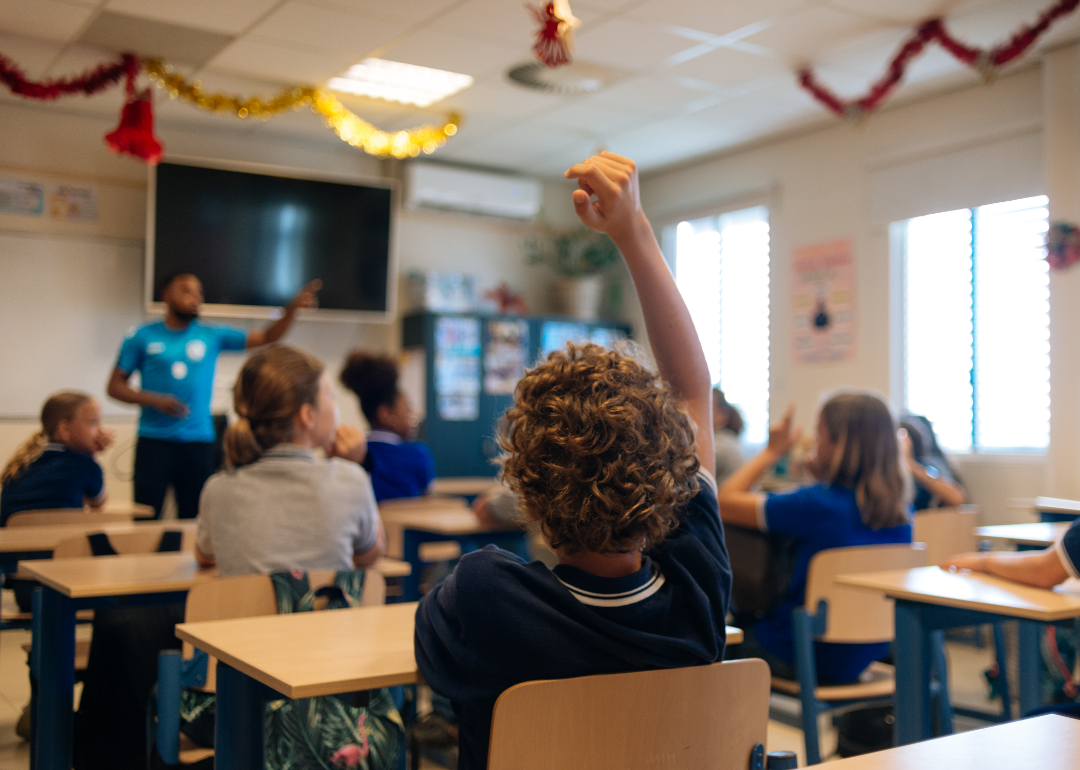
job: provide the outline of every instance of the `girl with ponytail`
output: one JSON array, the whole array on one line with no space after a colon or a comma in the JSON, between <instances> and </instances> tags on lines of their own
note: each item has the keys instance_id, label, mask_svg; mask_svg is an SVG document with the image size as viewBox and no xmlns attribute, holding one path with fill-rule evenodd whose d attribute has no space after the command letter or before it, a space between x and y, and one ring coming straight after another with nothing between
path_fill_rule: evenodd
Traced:
<instances>
[{"instance_id":1,"label":"girl with ponytail","mask_svg":"<svg viewBox=\"0 0 1080 770\"><path fill-rule=\"evenodd\" d=\"M0 477L3 488L0 494L0 526L4 526L13 513L29 510L64 508L100 507L106 499L102 470L92 455L107 448L113 442L113 433L102 426L100 404L89 395L78 392L60 392L50 397L44 404L41 414L42 428L26 440L7 462Z\"/></svg>"}]
</instances>

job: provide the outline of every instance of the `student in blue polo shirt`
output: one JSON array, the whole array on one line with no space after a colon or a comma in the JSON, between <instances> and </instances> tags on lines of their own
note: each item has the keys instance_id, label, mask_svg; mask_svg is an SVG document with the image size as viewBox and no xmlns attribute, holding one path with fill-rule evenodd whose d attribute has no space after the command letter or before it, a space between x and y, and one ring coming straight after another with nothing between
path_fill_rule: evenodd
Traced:
<instances>
[{"instance_id":1,"label":"student in blue polo shirt","mask_svg":"<svg viewBox=\"0 0 1080 770\"><path fill-rule=\"evenodd\" d=\"M173 486L180 518L193 518L197 515L199 496L206 480L215 471L214 452L215 433L210 408L217 357L221 351L238 351L275 342L286 333L300 308L316 306L315 293L322 284L317 280L306 286L286 308L280 318L264 330L246 330L232 326L204 323L198 319L203 297L201 281L190 273L174 275L164 286L162 299L166 306L165 319L139 327L123 343L106 392L114 399L141 406L134 466L134 501L152 506L158 518L169 484ZM137 370L141 376L140 390L133 389L128 381Z\"/></svg>"},{"instance_id":2,"label":"student in blue polo shirt","mask_svg":"<svg viewBox=\"0 0 1080 770\"><path fill-rule=\"evenodd\" d=\"M623 255L637 290L660 374L650 370L630 356L589 343L556 351L520 380L499 441L506 452L502 478L520 498L524 515L537 523L559 558L554 570L491 546L463 556L452 574L422 599L417 610L414 646L419 671L435 692L449 698L459 719L459 769L485 769L493 706L502 691L524 681L708 664L723 659L731 574L712 478L713 448L710 375L694 326L641 207L634 163L607 151L571 168L566 175L582 187L573 194L575 209L585 224L610 236Z\"/></svg>"},{"instance_id":3,"label":"student in blue polo shirt","mask_svg":"<svg viewBox=\"0 0 1080 770\"><path fill-rule=\"evenodd\" d=\"M799 439L802 430L793 427L793 409L789 409L783 420L771 427L767 447L728 478L719 488L719 507L724 523L786 535L797 541L796 563L786 600L751 626L743 625L745 641L738 650L741 657L761 657L769 663L775 677L795 678L791 611L804 603L809 563L815 554L828 548L911 542L910 509L902 470L897 425L885 401L870 392L841 392L826 400L820 411L811 470L820 483L783 493L766 495L751 491L762 474L786 455ZM870 663L888 654L889 644L844 644L816 642L815 651L818 679L826 685L854 682Z\"/></svg>"},{"instance_id":4,"label":"student in blue polo shirt","mask_svg":"<svg viewBox=\"0 0 1080 770\"><path fill-rule=\"evenodd\" d=\"M430 449L425 443L415 440L418 422L407 397L399 388L399 373L397 365L391 357L376 355L357 350L349 356L340 375L341 382L356 394L371 429L367 436L367 456L363 467L369 472L377 501L398 498L416 497L428 494L435 475L435 465Z\"/></svg>"}]
</instances>

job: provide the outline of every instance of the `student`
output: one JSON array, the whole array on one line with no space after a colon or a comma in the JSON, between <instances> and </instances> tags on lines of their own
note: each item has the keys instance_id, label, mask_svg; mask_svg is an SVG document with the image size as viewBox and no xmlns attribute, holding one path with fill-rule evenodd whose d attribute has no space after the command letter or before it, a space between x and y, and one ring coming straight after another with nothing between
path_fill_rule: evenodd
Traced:
<instances>
[{"instance_id":1,"label":"student","mask_svg":"<svg viewBox=\"0 0 1080 770\"><path fill-rule=\"evenodd\" d=\"M339 426L332 381L321 363L304 351L284 346L268 348L251 356L239 373L233 398L239 419L225 434L225 449L229 470L214 475L207 483L201 497L197 531L197 557L204 566L216 565L222 576L271 573L291 570L343 570L371 565L385 551L382 529L369 479L360 465L365 455L364 437L355 426ZM314 450L322 448L330 459L318 459Z\"/></svg>"},{"instance_id":2,"label":"student","mask_svg":"<svg viewBox=\"0 0 1080 770\"><path fill-rule=\"evenodd\" d=\"M966 502L966 491L959 481L958 476L939 446L931 423L925 416L907 415L901 419L901 449L915 484L915 495L913 506L916 511L942 506L951 507L958 506Z\"/></svg>"},{"instance_id":3,"label":"student","mask_svg":"<svg viewBox=\"0 0 1080 770\"><path fill-rule=\"evenodd\" d=\"M425 443L415 440L418 422L407 397L399 388L399 374L397 364L388 356L381 356L355 350L349 357L340 375L341 382L357 395L363 413L371 428L367 436L367 456L365 467L370 474L377 500L416 497L428 494L435 476L435 466L431 451Z\"/></svg>"},{"instance_id":4,"label":"student","mask_svg":"<svg viewBox=\"0 0 1080 770\"><path fill-rule=\"evenodd\" d=\"M745 460L741 443L739 438L744 428L744 421L738 410L728 402L721 389L713 388L713 428L714 432L715 476L718 485L723 483L732 473L744 464Z\"/></svg>"},{"instance_id":5,"label":"student","mask_svg":"<svg viewBox=\"0 0 1080 770\"><path fill-rule=\"evenodd\" d=\"M801 429L793 429L793 408L771 428L767 447L732 475L719 489L719 506L724 523L790 536L797 541L796 563L786 601L767 613L754 627L744 628L745 642L739 647L739 657L761 657L769 663L774 676L795 679L791 612L804 602L809 561L820 550L851 546L911 542L910 519L900 461L896 424L886 404L874 394L853 391L839 393L827 399L820 410L814 454L809 467L820 483L781 494L761 494L750 491L761 475L789 452L801 436ZM869 664L887 654L889 644L842 644L817 642L815 648L818 679L824 684L852 683Z\"/></svg>"},{"instance_id":6,"label":"student","mask_svg":"<svg viewBox=\"0 0 1080 770\"><path fill-rule=\"evenodd\" d=\"M1 478L3 488L0 494L0 526L5 526L10 516L18 511L64 508L102 507L106 500L102 469L92 456L112 444L114 433L102 426L100 404L90 396L80 392L60 392L50 397L43 406L41 413L42 429L30 437L14 454L5 466Z\"/></svg>"},{"instance_id":7,"label":"student","mask_svg":"<svg viewBox=\"0 0 1080 770\"><path fill-rule=\"evenodd\" d=\"M565 172L581 189L573 193L574 206L583 223L610 236L622 253L637 289L660 375L627 355L589 344L556 351L520 380L499 441L506 453L502 478L519 497L526 516L537 523L559 558L553 571L491 546L462 557L453 574L421 599L416 618L415 651L420 673L434 691L449 698L460 721L460 769L485 768L493 706L503 690L523 681L707 664L723 658L731 578L710 468L713 459L710 377L694 326L640 206L636 166L626 158L604 151Z\"/></svg>"},{"instance_id":8,"label":"student","mask_svg":"<svg viewBox=\"0 0 1080 770\"><path fill-rule=\"evenodd\" d=\"M210 408L216 362L221 351L250 349L277 341L287 332L300 308L315 307L320 281L309 283L284 309L283 316L263 330L204 323L198 319L203 300L201 281L189 272L174 275L164 286L162 298L166 306L165 319L136 328L123 343L106 391L111 398L141 407L134 466L134 501L152 506L159 518L168 486L173 486L179 518L195 518L204 481L215 471L215 433ZM128 380L139 370L142 382L139 391L132 388Z\"/></svg>"}]
</instances>

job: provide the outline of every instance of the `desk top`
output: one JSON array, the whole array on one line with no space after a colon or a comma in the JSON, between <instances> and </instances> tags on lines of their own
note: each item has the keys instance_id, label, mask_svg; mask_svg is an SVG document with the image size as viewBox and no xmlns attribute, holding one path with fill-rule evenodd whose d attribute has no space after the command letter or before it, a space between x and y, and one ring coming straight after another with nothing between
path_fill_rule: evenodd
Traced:
<instances>
[{"instance_id":1,"label":"desk top","mask_svg":"<svg viewBox=\"0 0 1080 770\"><path fill-rule=\"evenodd\" d=\"M416 602L349 609L180 624L175 628L178 637L290 698L301 698L421 682L413 650L413 634Z\"/></svg>"},{"instance_id":2,"label":"desk top","mask_svg":"<svg viewBox=\"0 0 1080 770\"><path fill-rule=\"evenodd\" d=\"M1032 506L1035 511L1040 512L1073 514L1080 515L1080 501L1048 497L1036 497Z\"/></svg>"},{"instance_id":3,"label":"desk top","mask_svg":"<svg viewBox=\"0 0 1080 770\"><path fill-rule=\"evenodd\" d=\"M412 565L404 561L392 558L380 557L371 568L380 573L385 577L403 577L412 574Z\"/></svg>"},{"instance_id":4,"label":"desk top","mask_svg":"<svg viewBox=\"0 0 1080 770\"><path fill-rule=\"evenodd\" d=\"M491 488L499 486L498 480L493 477L448 477L444 478L435 478L432 487L432 493L443 495L479 495Z\"/></svg>"},{"instance_id":5,"label":"desk top","mask_svg":"<svg viewBox=\"0 0 1080 770\"><path fill-rule=\"evenodd\" d=\"M513 524L484 524L468 508L455 508L456 509L422 511L418 510L382 510L381 514L384 524L390 527L399 527L445 535L465 535L496 531L517 531L522 528Z\"/></svg>"},{"instance_id":6,"label":"desk top","mask_svg":"<svg viewBox=\"0 0 1080 770\"><path fill-rule=\"evenodd\" d=\"M1053 590L1035 588L984 574L961 570L954 573L933 566L913 569L854 574L837 576L836 582L845 585L876 590L892 598L991 613L1045 622L1080 617L1080 581L1070 579Z\"/></svg>"},{"instance_id":7,"label":"desk top","mask_svg":"<svg viewBox=\"0 0 1080 770\"><path fill-rule=\"evenodd\" d=\"M290 698L301 698L421 682L414 655L413 636L417 602L350 609L181 624L175 628L178 637ZM728 642L733 644L742 639L741 630L727 627Z\"/></svg>"},{"instance_id":8,"label":"desk top","mask_svg":"<svg viewBox=\"0 0 1080 770\"><path fill-rule=\"evenodd\" d=\"M1057 522L1053 523L1033 523L979 527L975 530L978 537L983 538L1006 540L1018 544L1048 547L1056 543L1070 526L1069 522Z\"/></svg>"},{"instance_id":9,"label":"desk top","mask_svg":"<svg viewBox=\"0 0 1080 770\"><path fill-rule=\"evenodd\" d=\"M1017 721L828 763L829 770L923 770L927 768L947 768L951 770L1012 770L1023 767L1045 770L1071 770L1080 766L1080 721L1057 715L1049 715Z\"/></svg>"},{"instance_id":10,"label":"desk top","mask_svg":"<svg viewBox=\"0 0 1080 770\"><path fill-rule=\"evenodd\" d=\"M154 510L152 506L128 501L108 501L100 511L107 514L130 515L137 519L150 518L154 517Z\"/></svg>"},{"instance_id":11,"label":"desk top","mask_svg":"<svg viewBox=\"0 0 1080 770\"><path fill-rule=\"evenodd\" d=\"M39 551L51 551L59 542L72 537L93 532L120 533L129 532L140 528L153 527L176 530L194 530L197 524L193 521L183 521L119 522L112 524L105 523L60 524L20 527L0 527L0 553L15 553Z\"/></svg>"},{"instance_id":12,"label":"desk top","mask_svg":"<svg viewBox=\"0 0 1080 770\"><path fill-rule=\"evenodd\" d=\"M55 560L24 561L19 563L19 570L29 578L35 579L71 598L81 598L131 595L188 590L196 580L216 577L216 570L200 570L192 553L157 553L144 555L103 556Z\"/></svg>"}]
</instances>

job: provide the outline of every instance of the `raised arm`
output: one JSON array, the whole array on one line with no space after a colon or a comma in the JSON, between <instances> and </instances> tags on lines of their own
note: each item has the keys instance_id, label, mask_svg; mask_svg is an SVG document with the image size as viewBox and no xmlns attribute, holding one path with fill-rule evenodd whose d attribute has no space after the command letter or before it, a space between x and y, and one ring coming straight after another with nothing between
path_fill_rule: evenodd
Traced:
<instances>
[{"instance_id":1,"label":"raised arm","mask_svg":"<svg viewBox=\"0 0 1080 770\"><path fill-rule=\"evenodd\" d=\"M317 293L322 285L321 280L316 279L305 286L284 309L282 316L266 328L261 330L253 329L248 332L246 347L250 349L275 342L284 336L294 321L297 311L302 308L312 308L317 307Z\"/></svg>"},{"instance_id":2,"label":"raised arm","mask_svg":"<svg viewBox=\"0 0 1080 770\"><path fill-rule=\"evenodd\" d=\"M703 467L711 471L714 461L714 443L712 431L712 403L710 374L693 321L664 259L649 222L641 207L637 169L633 161L610 152L602 152L569 169L564 175L569 179L577 179L580 189L573 192L573 200L576 212L584 224L609 236L621 252L630 272L643 312L647 331L660 374L671 386L677 398L684 402L697 427L696 442L697 455Z\"/></svg>"},{"instance_id":3,"label":"raised arm","mask_svg":"<svg viewBox=\"0 0 1080 770\"><path fill-rule=\"evenodd\" d=\"M770 426L768 445L763 450L729 476L719 488L718 497L721 518L724 522L751 529L759 528L758 508L761 504L763 494L750 491L765 472L779 461L798 442L803 430L794 425L794 407L791 406L780 421Z\"/></svg>"}]
</instances>

